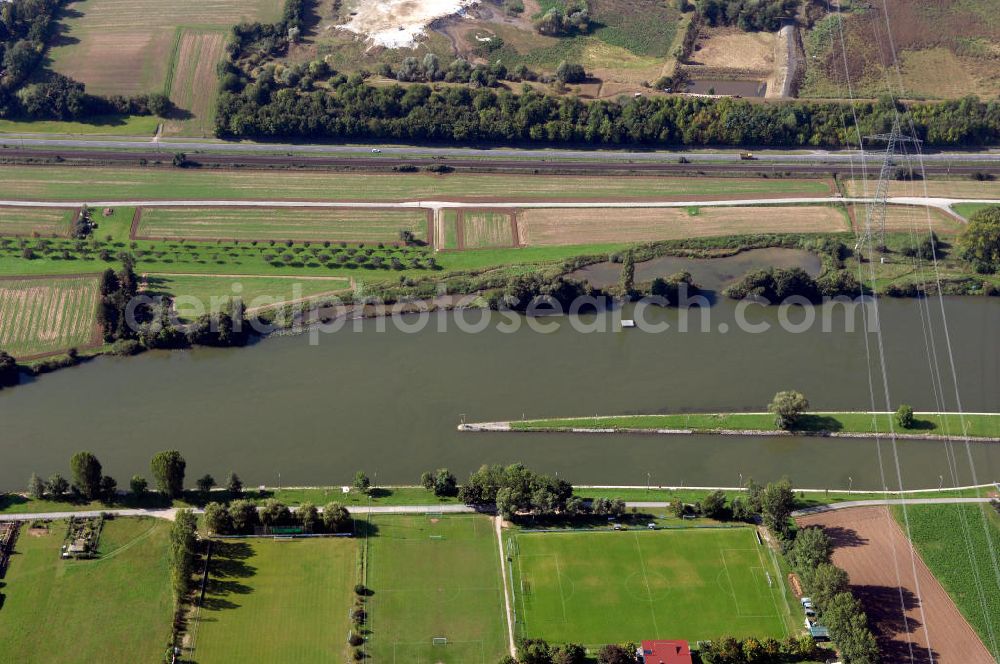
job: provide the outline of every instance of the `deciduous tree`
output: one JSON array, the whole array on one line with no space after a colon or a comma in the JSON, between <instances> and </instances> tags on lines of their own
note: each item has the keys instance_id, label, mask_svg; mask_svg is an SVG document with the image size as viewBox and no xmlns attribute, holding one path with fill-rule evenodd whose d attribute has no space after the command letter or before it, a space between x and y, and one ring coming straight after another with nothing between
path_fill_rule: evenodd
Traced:
<instances>
[{"instance_id":1,"label":"deciduous tree","mask_svg":"<svg viewBox=\"0 0 1000 664\"><path fill-rule=\"evenodd\" d=\"M169 498L179 498L183 493L183 486L186 464L185 460L177 450L170 450L158 453L151 459L151 473L160 492Z\"/></svg>"}]
</instances>

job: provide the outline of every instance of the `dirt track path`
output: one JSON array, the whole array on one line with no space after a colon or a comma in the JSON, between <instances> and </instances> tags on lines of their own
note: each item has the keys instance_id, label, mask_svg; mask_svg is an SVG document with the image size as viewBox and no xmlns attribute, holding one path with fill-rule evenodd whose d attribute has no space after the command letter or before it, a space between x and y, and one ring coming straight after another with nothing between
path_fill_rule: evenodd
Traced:
<instances>
[{"instance_id":1,"label":"dirt track path","mask_svg":"<svg viewBox=\"0 0 1000 664\"><path fill-rule=\"evenodd\" d=\"M834 543L833 562L849 573L852 592L864 603L885 662L917 664L989 664L995 661L942 586L927 567L886 507L879 506L834 511L796 518L799 527L816 525L823 527Z\"/></svg>"}]
</instances>

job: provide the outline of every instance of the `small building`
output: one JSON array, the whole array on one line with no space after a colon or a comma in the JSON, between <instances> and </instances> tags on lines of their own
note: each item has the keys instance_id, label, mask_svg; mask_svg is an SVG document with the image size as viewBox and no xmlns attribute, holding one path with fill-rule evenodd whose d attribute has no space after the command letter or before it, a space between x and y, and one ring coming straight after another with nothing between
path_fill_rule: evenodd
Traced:
<instances>
[{"instance_id":1,"label":"small building","mask_svg":"<svg viewBox=\"0 0 1000 664\"><path fill-rule=\"evenodd\" d=\"M655 641L642 641L640 657L643 664L692 664L692 657L688 643L681 640L659 640Z\"/></svg>"},{"instance_id":2,"label":"small building","mask_svg":"<svg viewBox=\"0 0 1000 664\"><path fill-rule=\"evenodd\" d=\"M809 632L815 641L830 641L830 636L829 630L828 628L817 623L813 623L809 628Z\"/></svg>"}]
</instances>

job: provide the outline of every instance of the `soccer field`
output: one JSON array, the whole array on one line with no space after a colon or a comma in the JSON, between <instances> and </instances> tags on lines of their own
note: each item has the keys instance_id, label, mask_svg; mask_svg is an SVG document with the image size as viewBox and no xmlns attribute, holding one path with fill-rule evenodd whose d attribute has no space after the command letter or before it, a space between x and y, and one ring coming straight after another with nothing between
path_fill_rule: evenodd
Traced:
<instances>
[{"instance_id":1,"label":"soccer field","mask_svg":"<svg viewBox=\"0 0 1000 664\"><path fill-rule=\"evenodd\" d=\"M603 644L648 639L681 639L693 641L730 635L780 638L787 635L786 617L790 612L783 593L782 581L765 547L759 544L752 528L729 529L639 530L617 532L522 533L506 539L508 556L513 558L512 573L519 636L545 639L551 642L577 642L594 648Z\"/></svg>"},{"instance_id":2,"label":"soccer field","mask_svg":"<svg viewBox=\"0 0 1000 664\"><path fill-rule=\"evenodd\" d=\"M366 652L376 662L402 664L492 664L506 653L506 630L498 548L491 519L479 515L439 516L380 516L372 520L373 534L368 540L367 585L373 593L369 601L370 631ZM446 639L447 643L434 644L436 639Z\"/></svg>"},{"instance_id":3,"label":"soccer field","mask_svg":"<svg viewBox=\"0 0 1000 664\"><path fill-rule=\"evenodd\" d=\"M268 539L215 541L205 604L192 622L194 645L193 659L200 664L259 661L266 662L309 663L323 661L344 661L349 651L347 638L351 623L349 615L354 597L353 587L357 579L357 542L350 538L325 538L321 539L279 541Z\"/></svg>"}]
</instances>

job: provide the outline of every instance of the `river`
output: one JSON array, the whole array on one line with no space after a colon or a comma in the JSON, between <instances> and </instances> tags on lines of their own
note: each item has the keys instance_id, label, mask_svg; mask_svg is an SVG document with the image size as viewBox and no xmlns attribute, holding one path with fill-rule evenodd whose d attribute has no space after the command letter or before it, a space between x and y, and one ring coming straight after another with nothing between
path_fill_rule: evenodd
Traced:
<instances>
[{"instance_id":1,"label":"river","mask_svg":"<svg viewBox=\"0 0 1000 664\"><path fill-rule=\"evenodd\" d=\"M765 481L787 475L799 486L826 488L875 488L898 485L891 443L882 442L882 470L873 440L626 435L462 434L454 429L463 416L469 421L662 411L762 410L777 389L800 389L818 410L871 408L864 334L844 331L844 307L813 308L814 313L832 312L833 333L825 333L818 324L802 334L780 329L777 308L749 307L746 319L773 327L763 334L739 330L736 304L721 298L712 309L708 332L679 332L680 317L687 315L693 329L700 310L651 309L642 314L649 320L673 325L666 333L633 330L586 333L574 329L565 316L536 322L559 326L552 334L533 331L522 317L517 332L503 332L494 325L477 334L457 330L458 317L475 321L480 312L428 314L429 328L408 334L386 320L367 320L311 343L308 335L270 338L244 349L155 352L132 358L101 358L0 393L0 489L22 489L31 474L68 473L68 458L77 450L91 449L123 486L134 472L148 475L148 460L157 450L177 448L187 457L189 481L207 472L220 479L234 469L250 484L341 484L362 468L383 483L415 483L423 470L446 466L463 477L482 462L521 462L581 484L645 484L662 485L735 485L740 475ZM965 411L996 411L1000 403L1000 299L947 298L945 305ZM892 403L908 402L918 409L936 410L918 300L886 300L880 305ZM904 487L953 485L943 442L900 441L897 446ZM971 482L970 457L980 481L1000 480L1000 445L978 443L958 450L958 484ZM950 376L937 299L930 299L941 370ZM884 407L880 378L876 374L876 406ZM951 386L945 388L947 408L956 406ZM796 320L807 311L800 308L789 315ZM416 327L418 316L401 319Z\"/></svg>"}]
</instances>

